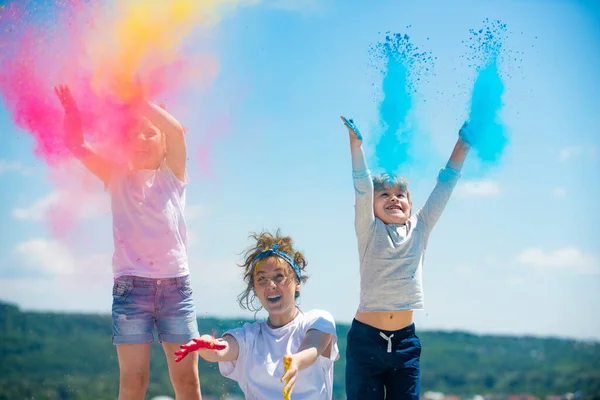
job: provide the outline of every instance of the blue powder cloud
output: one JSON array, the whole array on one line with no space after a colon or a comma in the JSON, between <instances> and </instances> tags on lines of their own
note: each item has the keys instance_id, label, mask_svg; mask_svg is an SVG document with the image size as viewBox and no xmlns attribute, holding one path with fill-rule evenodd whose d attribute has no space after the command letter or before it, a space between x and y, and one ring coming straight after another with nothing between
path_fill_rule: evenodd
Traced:
<instances>
[{"instance_id":1,"label":"blue powder cloud","mask_svg":"<svg viewBox=\"0 0 600 400\"><path fill-rule=\"evenodd\" d=\"M499 70L499 64L503 50L503 46L507 31L506 25L499 21L484 20L484 28L477 30L471 30L470 34L467 59L476 70L476 78L474 83L470 102L469 123L471 128L472 136L468 138L472 145L476 157L480 163L481 173L499 164L508 142L507 130L501 119L501 113L503 106L502 97L506 88Z\"/></svg>"},{"instance_id":2,"label":"blue powder cloud","mask_svg":"<svg viewBox=\"0 0 600 400\"><path fill-rule=\"evenodd\" d=\"M435 61L430 52L422 51L413 45L409 36L405 34L395 33L387 33L384 39L373 46L370 50L372 61L375 65L379 65L379 71L381 75L380 99L378 103L380 138L376 146L377 166L390 174L402 167L413 166L416 158L413 152L413 147L418 130L417 124L409 124L409 115L415 102L415 84L420 81L422 75L426 75L432 71Z\"/></svg>"}]
</instances>

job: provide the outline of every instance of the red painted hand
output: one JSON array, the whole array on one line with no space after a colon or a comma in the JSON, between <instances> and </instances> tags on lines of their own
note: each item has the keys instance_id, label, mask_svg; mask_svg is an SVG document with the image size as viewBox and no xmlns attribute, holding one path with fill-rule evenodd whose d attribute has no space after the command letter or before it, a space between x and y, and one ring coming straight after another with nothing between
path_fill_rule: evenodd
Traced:
<instances>
[{"instance_id":1,"label":"red painted hand","mask_svg":"<svg viewBox=\"0 0 600 400\"><path fill-rule=\"evenodd\" d=\"M181 350L177 351L175 354L177 357L176 362L179 362L187 356L191 352L204 349L217 351L225 349L227 347L226 344L217 343L215 338L206 335L198 338L194 338L191 342L180 346Z\"/></svg>"}]
</instances>

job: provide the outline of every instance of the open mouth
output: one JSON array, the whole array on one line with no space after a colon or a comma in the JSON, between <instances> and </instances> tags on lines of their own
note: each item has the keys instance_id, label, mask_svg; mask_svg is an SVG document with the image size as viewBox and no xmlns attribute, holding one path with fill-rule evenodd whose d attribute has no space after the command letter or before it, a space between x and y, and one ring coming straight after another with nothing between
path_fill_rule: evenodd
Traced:
<instances>
[{"instance_id":1,"label":"open mouth","mask_svg":"<svg viewBox=\"0 0 600 400\"><path fill-rule=\"evenodd\" d=\"M402 208L401 207L397 205L395 205L387 207L388 210L395 210L402 211Z\"/></svg>"},{"instance_id":2,"label":"open mouth","mask_svg":"<svg viewBox=\"0 0 600 400\"><path fill-rule=\"evenodd\" d=\"M267 299L269 303L274 303L278 302L281 298L280 294L275 296L268 296Z\"/></svg>"}]
</instances>

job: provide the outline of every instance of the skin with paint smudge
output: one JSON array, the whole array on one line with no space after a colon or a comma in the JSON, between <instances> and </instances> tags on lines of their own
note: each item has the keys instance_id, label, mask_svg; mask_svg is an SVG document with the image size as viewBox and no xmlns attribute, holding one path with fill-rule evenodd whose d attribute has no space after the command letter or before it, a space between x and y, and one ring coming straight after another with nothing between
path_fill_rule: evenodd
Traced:
<instances>
[{"instance_id":1,"label":"skin with paint smudge","mask_svg":"<svg viewBox=\"0 0 600 400\"><path fill-rule=\"evenodd\" d=\"M138 105L139 114L136 118L137 122L127 134L125 144L126 152L130 166L133 171L147 169L158 169L163 160L166 160L168 166L181 181L185 180L186 154L185 131L182 125L166 112L165 108L143 100ZM59 84L54 90L64 109L64 130L65 144L82 163L95 175L108 184L111 170L116 167L110 160L97 152L84 138L80 112L68 86Z\"/></svg>"},{"instance_id":2,"label":"skin with paint smudge","mask_svg":"<svg viewBox=\"0 0 600 400\"><path fill-rule=\"evenodd\" d=\"M203 335L198 338L194 338L190 343L180 346L180 350L175 353L177 357L175 362L179 362L185 358L189 353L200 350L205 349L218 351L223 350L227 348L226 342L220 344L213 336L207 335Z\"/></svg>"},{"instance_id":3,"label":"skin with paint smudge","mask_svg":"<svg viewBox=\"0 0 600 400\"><path fill-rule=\"evenodd\" d=\"M74 99L68 86L64 85L59 85L55 87L55 93L61 104L64 110L63 126L64 130L64 141L66 146L84 165L87 169L100 179L107 185L109 181L112 167L111 162L97 152L85 141L79 109Z\"/></svg>"}]
</instances>

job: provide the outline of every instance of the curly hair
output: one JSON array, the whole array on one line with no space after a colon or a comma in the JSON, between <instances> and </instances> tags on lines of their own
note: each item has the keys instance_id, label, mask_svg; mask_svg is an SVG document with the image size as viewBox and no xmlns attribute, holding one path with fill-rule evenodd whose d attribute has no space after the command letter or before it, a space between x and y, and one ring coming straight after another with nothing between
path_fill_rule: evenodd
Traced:
<instances>
[{"instance_id":1,"label":"curly hair","mask_svg":"<svg viewBox=\"0 0 600 400\"><path fill-rule=\"evenodd\" d=\"M288 236L282 236L278 228L274 236L266 230L260 233L253 233L248 236L257 242L244 252L244 263L237 265L244 269L244 281L247 285L245 289L237 298L241 308L257 312L263 307L261 306L255 307L253 300L255 299L254 292L254 276L255 272L254 263L256 256L266 249L278 243L278 250L286 253L290 255L298 266L302 273L299 283L298 279L291 266L285 263L288 267L286 270L286 279L293 278L298 284L303 283L309 278L303 273L307 264L303 254L293 248L293 239ZM299 292L296 292L295 298L299 298ZM278 256L273 255L263 260Z\"/></svg>"}]
</instances>

